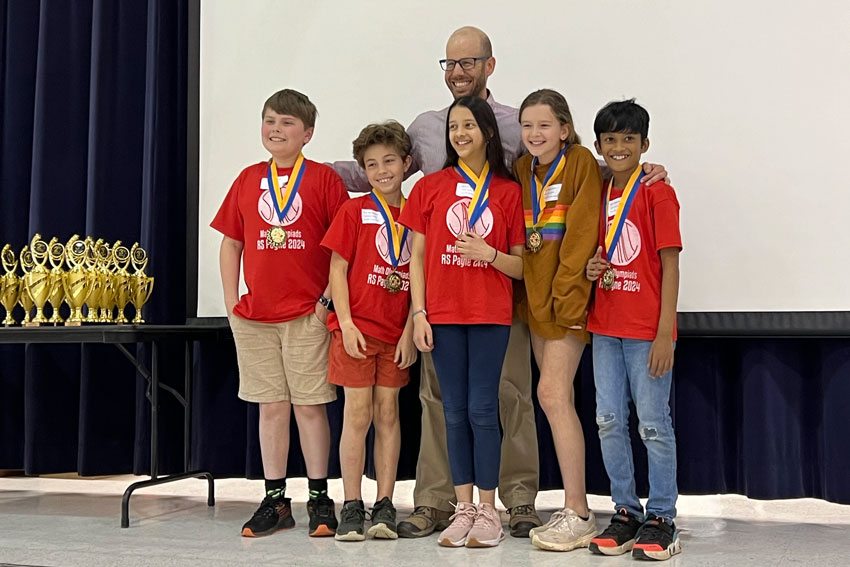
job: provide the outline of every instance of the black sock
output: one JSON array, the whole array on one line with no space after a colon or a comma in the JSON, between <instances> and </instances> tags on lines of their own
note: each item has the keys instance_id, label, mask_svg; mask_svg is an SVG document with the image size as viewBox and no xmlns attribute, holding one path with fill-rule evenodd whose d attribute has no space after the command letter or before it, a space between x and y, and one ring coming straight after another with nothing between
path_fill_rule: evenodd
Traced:
<instances>
[{"instance_id":1,"label":"black sock","mask_svg":"<svg viewBox=\"0 0 850 567\"><path fill-rule=\"evenodd\" d=\"M315 499L323 495L327 495L327 477L319 479L308 479L308 485L309 495L310 499Z\"/></svg>"},{"instance_id":2,"label":"black sock","mask_svg":"<svg viewBox=\"0 0 850 567\"><path fill-rule=\"evenodd\" d=\"M585 517L579 516L579 518L583 521L587 521L589 520L589 516Z\"/></svg>"},{"instance_id":3,"label":"black sock","mask_svg":"<svg viewBox=\"0 0 850 567\"><path fill-rule=\"evenodd\" d=\"M285 497L286 483L286 479L285 477L281 479L265 479L265 487L266 495L274 499Z\"/></svg>"}]
</instances>

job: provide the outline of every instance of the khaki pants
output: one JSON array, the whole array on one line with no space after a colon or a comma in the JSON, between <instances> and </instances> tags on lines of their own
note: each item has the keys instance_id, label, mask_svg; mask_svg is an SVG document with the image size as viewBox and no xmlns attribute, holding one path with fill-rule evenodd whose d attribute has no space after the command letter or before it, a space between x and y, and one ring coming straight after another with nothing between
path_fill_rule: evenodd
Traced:
<instances>
[{"instance_id":1,"label":"khaki pants","mask_svg":"<svg viewBox=\"0 0 850 567\"><path fill-rule=\"evenodd\" d=\"M503 433L499 482L499 497L506 508L534 503L539 487L539 464L535 417L531 393L530 343L528 325L514 318L501 377L499 394L500 416ZM439 386L430 353L421 353L420 399L422 406L422 430L414 493L414 505L432 507L451 512L450 501L454 501L454 493L448 461L445 423Z\"/></svg>"}]
</instances>

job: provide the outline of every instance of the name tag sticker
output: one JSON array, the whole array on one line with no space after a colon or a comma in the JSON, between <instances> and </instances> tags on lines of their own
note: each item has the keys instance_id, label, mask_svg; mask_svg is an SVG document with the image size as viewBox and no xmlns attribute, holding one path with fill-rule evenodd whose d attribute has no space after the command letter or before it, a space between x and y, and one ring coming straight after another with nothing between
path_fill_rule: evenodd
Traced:
<instances>
[{"instance_id":1,"label":"name tag sticker","mask_svg":"<svg viewBox=\"0 0 850 567\"><path fill-rule=\"evenodd\" d=\"M267 191L269 188L268 181L268 177L264 175L261 179L260 189ZM282 190L288 181L289 177L290 176L287 175L283 176L279 176L278 179L279 186L280 186Z\"/></svg>"},{"instance_id":2,"label":"name tag sticker","mask_svg":"<svg viewBox=\"0 0 850 567\"><path fill-rule=\"evenodd\" d=\"M474 195L474 188L468 184L462 182L457 184L456 189L456 195L462 197L467 197L472 198Z\"/></svg>"},{"instance_id":3,"label":"name tag sticker","mask_svg":"<svg viewBox=\"0 0 850 567\"><path fill-rule=\"evenodd\" d=\"M616 213L620 203L621 198L617 198L612 200L608 204L608 217L613 217Z\"/></svg>"},{"instance_id":4,"label":"name tag sticker","mask_svg":"<svg viewBox=\"0 0 850 567\"><path fill-rule=\"evenodd\" d=\"M380 225L384 223L382 216L378 211L367 209L363 209L361 212L361 223L365 225L372 224Z\"/></svg>"},{"instance_id":5,"label":"name tag sticker","mask_svg":"<svg viewBox=\"0 0 850 567\"><path fill-rule=\"evenodd\" d=\"M558 199L562 186L561 184L554 184L547 188L544 194L544 198L546 202L552 201L556 201Z\"/></svg>"}]
</instances>

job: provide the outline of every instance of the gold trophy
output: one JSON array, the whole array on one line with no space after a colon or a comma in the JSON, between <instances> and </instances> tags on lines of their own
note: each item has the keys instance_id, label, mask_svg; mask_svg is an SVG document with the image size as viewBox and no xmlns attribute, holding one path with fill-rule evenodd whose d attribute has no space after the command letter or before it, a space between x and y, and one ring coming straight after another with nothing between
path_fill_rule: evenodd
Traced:
<instances>
[{"instance_id":1,"label":"gold trophy","mask_svg":"<svg viewBox=\"0 0 850 567\"><path fill-rule=\"evenodd\" d=\"M65 294L65 300L71 309L71 316L65 321L65 326L79 326L83 323L82 306L85 302L89 292L90 278L84 266L88 247L86 243L80 240L78 235L74 235L65 246L65 259L69 269L63 275L63 286Z\"/></svg>"},{"instance_id":2,"label":"gold trophy","mask_svg":"<svg viewBox=\"0 0 850 567\"><path fill-rule=\"evenodd\" d=\"M23 276L21 279L21 289L19 297L19 304L24 308L24 317L21 322L22 326L31 326L32 321L31 316L32 309L35 304L28 290L26 283L29 272L33 269L34 265L33 257L28 245L24 245L19 255Z\"/></svg>"},{"instance_id":3,"label":"gold trophy","mask_svg":"<svg viewBox=\"0 0 850 567\"><path fill-rule=\"evenodd\" d=\"M35 316L26 326L38 326L49 321L43 314L44 306L52 292L53 280L51 272L45 267L49 250L47 245L37 232L31 240L29 251L24 250L21 254L28 254L31 259L31 269L24 275L23 284L25 289L37 309ZM21 265L25 264L23 257Z\"/></svg>"},{"instance_id":4,"label":"gold trophy","mask_svg":"<svg viewBox=\"0 0 850 567\"><path fill-rule=\"evenodd\" d=\"M21 285L20 279L15 273L17 266L17 259L9 244L6 244L0 253L0 258L5 272L0 281L0 302L6 310L6 316L2 323L4 326L8 327L16 323L12 315L13 309L20 299Z\"/></svg>"},{"instance_id":5,"label":"gold trophy","mask_svg":"<svg viewBox=\"0 0 850 567\"><path fill-rule=\"evenodd\" d=\"M143 270L147 267L148 259L147 252L135 242L130 251L131 262L135 271L131 278L131 295L130 300L136 309L136 315L133 320L133 324L141 324L145 322L142 316L142 307L149 299L153 289L154 283L154 278L145 275Z\"/></svg>"},{"instance_id":6,"label":"gold trophy","mask_svg":"<svg viewBox=\"0 0 850 567\"><path fill-rule=\"evenodd\" d=\"M127 304L130 300L131 292L131 277L127 269L131 259L129 250L118 240L114 243L112 251L112 279L115 292L115 301L118 309L115 323L120 324L124 324L129 322L125 316L125 309Z\"/></svg>"},{"instance_id":7,"label":"gold trophy","mask_svg":"<svg viewBox=\"0 0 850 567\"><path fill-rule=\"evenodd\" d=\"M101 281L102 289L98 304L99 310L98 322L105 323L113 323L112 311L115 305L115 290L113 278L109 266L112 256L112 252L108 243L102 242L95 248L98 274Z\"/></svg>"},{"instance_id":8,"label":"gold trophy","mask_svg":"<svg viewBox=\"0 0 850 567\"><path fill-rule=\"evenodd\" d=\"M59 311L65 295L64 289L62 264L64 260L65 248L63 244L53 237L48 245L48 257L52 267L51 274L53 278L53 288L48 300L52 307L52 316L48 321L56 326L64 322Z\"/></svg>"},{"instance_id":9,"label":"gold trophy","mask_svg":"<svg viewBox=\"0 0 850 567\"><path fill-rule=\"evenodd\" d=\"M98 315L98 307L101 295L103 291L103 279L101 278L97 268L97 258L96 249L102 244L103 240L99 239L94 243L90 237L86 237L85 242L87 246L85 260L84 259L85 267L89 277L89 293L85 302L89 312L83 321L87 323L95 323L99 322Z\"/></svg>"}]
</instances>

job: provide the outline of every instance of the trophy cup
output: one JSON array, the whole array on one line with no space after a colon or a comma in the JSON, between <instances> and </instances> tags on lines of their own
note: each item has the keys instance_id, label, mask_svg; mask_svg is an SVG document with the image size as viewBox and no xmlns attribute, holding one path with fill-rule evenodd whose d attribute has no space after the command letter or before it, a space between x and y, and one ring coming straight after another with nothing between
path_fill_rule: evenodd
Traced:
<instances>
[{"instance_id":1,"label":"trophy cup","mask_svg":"<svg viewBox=\"0 0 850 567\"><path fill-rule=\"evenodd\" d=\"M71 309L71 316L65 321L65 326L80 326L83 321L81 309L88 295L90 282L89 275L84 266L87 250L87 244L79 239L79 235L74 235L65 246L65 260L70 270L63 273L63 286L65 294L65 300Z\"/></svg>"},{"instance_id":2,"label":"trophy cup","mask_svg":"<svg viewBox=\"0 0 850 567\"><path fill-rule=\"evenodd\" d=\"M0 253L0 258L5 272L0 281L0 302L6 310L6 316L2 322L4 326L8 327L15 324L12 312L20 297L21 283L19 278L15 273L17 266L17 259L9 244L6 244Z\"/></svg>"},{"instance_id":3,"label":"trophy cup","mask_svg":"<svg viewBox=\"0 0 850 567\"><path fill-rule=\"evenodd\" d=\"M147 267L148 259L147 252L135 242L130 251L131 261L134 269L134 273L131 277L131 296L130 300L136 309L136 315L133 320L133 324L140 324L145 322L142 316L142 307L149 299L153 289L154 283L154 278L145 275L143 270Z\"/></svg>"},{"instance_id":4,"label":"trophy cup","mask_svg":"<svg viewBox=\"0 0 850 567\"><path fill-rule=\"evenodd\" d=\"M98 322L105 323L113 323L112 311L115 304L115 290L113 278L109 266L112 256L112 252L108 243L103 242L95 246L98 275L101 281L102 289L98 304L99 310Z\"/></svg>"},{"instance_id":5,"label":"trophy cup","mask_svg":"<svg viewBox=\"0 0 850 567\"><path fill-rule=\"evenodd\" d=\"M115 301L118 309L115 323L120 324L124 324L129 322L125 316L125 309L127 304L130 300L131 286L131 277L127 270L131 258L129 250L118 240L114 243L112 251L112 279L115 292Z\"/></svg>"},{"instance_id":6,"label":"trophy cup","mask_svg":"<svg viewBox=\"0 0 850 567\"><path fill-rule=\"evenodd\" d=\"M103 279L101 278L97 268L97 258L96 249L102 244L103 240L99 239L94 243L90 237L86 237L85 242L87 246L84 262L89 278L89 293L85 302L88 309L88 315L82 320L87 323L95 323L99 322L98 315L98 308L101 295L103 291Z\"/></svg>"},{"instance_id":7,"label":"trophy cup","mask_svg":"<svg viewBox=\"0 0 850 567\"><path fill-rule=\"evenodd\" d=\"M64 260L65 248L63 244L53 237L48 245L48 257L52 267L51 274L54 279L53 288L48 300L52 307L53 312L49 322L55 326L64 322L59 312L59 310L64 299L63 271L62 266Z\"/></svg>"},{"instance_id":8,"label":"trophy cup","mask_svg":"<svg viewBox=\"0 0 850 567\"><path fill-rule=\"evenodd\" d=\"M29 293L25 282L28 274L34 266L33 258L28 245L24 245L19 255L21 267L23 275L20 281L20 285L21 289L19 297L19 304L24 308L24 317L21 322L22 326L28 326L32 323L31 312L34 305L33 299Z\"/></svg>"},{"instance_id":9,"label":"trophy cup","mask_svg":"<svg viewBox=\"0 0 850 567\"><path fill-rule=\"evenodd\" d=\"M22 265L30 263L31 267L23 277L23 286L36 308L35 317L24 325L36 327L49 321L44 315L43 309L52 291L52 275L45 265L47 261L48 247L37 232L32 238L29 250L22 251ZM24 262L24 257L28 253L30 262Z\"/></svg>"}]
</instances>

